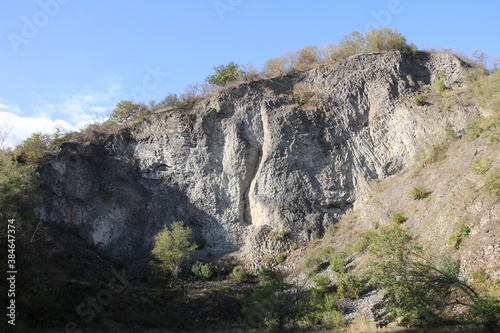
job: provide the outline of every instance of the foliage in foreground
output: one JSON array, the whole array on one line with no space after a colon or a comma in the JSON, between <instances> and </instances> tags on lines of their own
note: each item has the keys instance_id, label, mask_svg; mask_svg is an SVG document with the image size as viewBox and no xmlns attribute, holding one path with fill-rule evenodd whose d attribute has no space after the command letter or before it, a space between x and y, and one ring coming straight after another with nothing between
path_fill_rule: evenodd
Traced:
<instances>
[{"instance_id":1,"label":"foliage in foreground","mask_svg":"<svg viewBox=\"0 0 500 333\"><path fill-rule=\"evenodd\" d=\"M328 281L324 279L316 279L316 287L309 290L304 290L286 282L286 275L281 271L264 268L259 273L259 286L255 289L246 293L243 305L243 313L248 326L255 328L265 328L278 331L292 330L298 327L312 327L318 325L324 325L332 327L339 327L344 326L345 322L341 313L336 295L329 291Z\"/></svg>"},{"instance_id":2,"label":"foliage in foreground","mask_svg":"<svg viewBox=\"0 0 500 333\"><path fill-rule=\"evenodd\" d=\"M375 286L384 291L384 298L372 310L379 326L385 326L395 321L399 326L414 327L426 327L443 325L449 320L467 321L474 323L483 323L490 327L497 325L500 319L500 300L491 298L487 295L480 295L459 276L460 270L460 262L449 255L443 257L437 262L425 260L422 255L422 249L413 243L410 235L398 225L393 224L380 230L373 239L370 249L372 256L370 275ZM466 310L467 315L460 318L452 318L450 309L456 305Z\"/></svg>"},{"instance_id":3,"label":"foliage in foreground","mask_svg":"<svg viewBox=\"0 0 500 333\"><path fill-rule=\"evenodd\" d=\"M286 275L282 272L266 268L263 268L259 274L259 286L253 291L246 295L243 308L243 313L248 325L252 327L266 327L270 329L274 329L283 330L295 317L297 310L296 306L297 302L296 295L290 292L292 285L285 282Z\"/></svg>"}]
</instances>

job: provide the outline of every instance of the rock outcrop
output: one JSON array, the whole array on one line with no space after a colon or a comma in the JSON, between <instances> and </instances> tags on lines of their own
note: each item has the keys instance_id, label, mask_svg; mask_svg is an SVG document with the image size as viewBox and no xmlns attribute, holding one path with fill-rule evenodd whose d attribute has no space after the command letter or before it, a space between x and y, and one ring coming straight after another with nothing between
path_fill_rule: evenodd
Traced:
<instances>
[{"instance_id":1,"label":"rock outcrop","mask_svg":"<svg viewBox=\"0 0 500 333\"><path fill-rule=\"evenodd\" d=\"M49 159L40 170L43 184L39 190L44 202L36 214L42 221L76 229L81 236L115 258L124 260L140 257L150 251L154 234L173 221L182 220L192 227L196 236L204 239L213 252L240 250L252 255L281 252L287 245L285 239L309 239L314 232L321 232L334 223L370 191L373 181L391 176L411 163L418 147L426 143L432 143L448 121L460 130L474 109L458 107L440 111L432 105L417 106L414 101L415 91L423 84L434 84L441 79L448 88L461 87L466 65L454 55L420 53L416 58L397 52L354 56L344 61L284 77L251 82L223 89L201 98L188 110L173 110L156 113L120 133L103 137L92 144L64 143L59 153ZM300 106L293 98L293 87L299 83L305 84L314 94L310 103Z\"/></svg>"}]
</instances>

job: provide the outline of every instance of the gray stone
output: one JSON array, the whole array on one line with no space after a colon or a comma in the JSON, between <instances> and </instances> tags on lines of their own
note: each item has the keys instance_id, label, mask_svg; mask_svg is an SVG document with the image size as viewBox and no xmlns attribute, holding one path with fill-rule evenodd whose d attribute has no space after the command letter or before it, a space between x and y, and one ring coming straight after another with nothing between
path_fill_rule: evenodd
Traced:
<instances>
[{"instance_id":1,"label":"gray stone","mask_svg":"<svg viewBox=\"0 0 500 333\"><path fill-rule=\"evenodd\" d=\"M43 205L37 211L38 217L45 222L72 228L101 251L123 260L145 256L151 249L153 236L165 225L180 219L191 226L196 236L203 237L214 251L241 251L253 256L287 249L282 237L262 237L274 233L292 241L308 240L315 231L321 232L334 223L368 193L374 180L386 178L409 164L422 142L432 143L436 133L443 131L447 118L459 130L464 128L464 121L476 110L463 108L439 112L431 105L418 107L413 101L417 83L434 84L443 70L446 74L444 83L451 88L461 87L466 65L453 55L421 53L413 58L399 52L381 54L358 55L334 64L322 66L290 76L241 84L235 87L223 89L200 98L190 110L172 110L156 113L120 133L103 137L93 144L68 143L41 168ZM294 101L291 92L295 84L300 82L307 84L317 95L313 104L301 106Z\"/></svg>"}]
</instances>

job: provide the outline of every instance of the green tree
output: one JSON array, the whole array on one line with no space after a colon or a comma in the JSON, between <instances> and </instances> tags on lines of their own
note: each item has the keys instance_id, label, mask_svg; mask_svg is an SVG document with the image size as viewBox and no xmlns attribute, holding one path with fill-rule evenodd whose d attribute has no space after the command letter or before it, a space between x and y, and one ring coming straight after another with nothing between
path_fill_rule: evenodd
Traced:
<instances>
[{"instance_id":1,"label":"green tree","mask_svg":"<svg viewBox=\"0 0 500 333\"><path fill-rule=\"evenodd\" d=\"M211 84L219 86L224 86L228 83L238 80L243 74L243 71L238 69L239 66L233 62L231 62L226 65L221 65L214 67L215 73L211 75L207 76L206 81Z\"/></svg>"},{"instance_id":2,"label":"green tree","mask_svg":"<svg viewBox=\"0 0 500 333\"><path fill-rule=\"evenodd\" d=\"M264 326L273 330L283 331L289 323L296 318L297 310L297 297L291 290L293 286L285 281L286 275L281 271L264 268L259 273L259 285L255 290L248 293L244 299L243 312L248 324L253 327L259 327Z\"/></svg>"},{"instance_id":3,"label":"green tree","mask_svg":"<svg viewBox=\"0 0 500 333\"><path fill-rule=\"evenodd\" d=\"M342 40L339 44L339 50L343 55L343 57L346 57L363 52L364 52L365 48L365 40L363 34L357 31L348 35L344 35Z\"/></svg>"},{"instance_id":4,"label":"green tree","mask_svg":"<svg viewBox=\"0 0 500 333\"><path fill-rule=\"evenodd\" d=\"M356 299L360 298L365 289L366 281L351 273L347 274L339 273L337 275L337 292L340 297L352 299Z\"/></svg>"},{"instance_id":5,"label":"green tree","mask_svg":"<svg viewBox=\"0 0 500 333\"><path fill-rule=\"evenodd\" d=\"M375 306L373 310L376 320L380 326L385 326L392 322L398 321L400 326L427 326L438 321L439 317L437 310L442 311L442 306L435 307L444 293L435 293L432 285L426 286L416 277L421 276L426 276L428 272L423 271L414 264L415 256L422 250L413 244L411 236L399 226L394 225L381 229L372 242L370 251L374 257L371 263L371 274L373 283L380 289L385 291L383 300Z\"/></svg>"},{"instance_id":6,"label":"green tree","mask_svg":"<svg viewBox=\"0 0 500 333\"><path fill-rule=\"evenodd\" d=\"M18 160L24 163L31 164L36 164L45 152L49 151L51 149L53 141L53 137L51 135L39 133L33 133L30 137L23 141L22 144L15 148L14 153L18 158Z\"/></svg>"},{"instance_id":7,"label":"green tree","mask_svg":"<svg viewBox=\"0 0 500 333\"><path fill-rule=\"evenodd\" d=\"M154 247L151 253L161 262L157 265L161 270L171 275L175 278L177 278L182 262L188 258L188 254L196 248L196 245L191 244L190 240L192 232L189 227L185 226L183 222L173 222L170 230L167 226L154 237Z\"/></svg>"},{"instance_id":8,"label":"green tree","mask_svg":"<svg viewBox=\"0 0 500 333\"><path fill-rule=\"evenodd\" d=\"M35 167L31 165L23 165L17 162L12 159L12 155L9 151L0 150L0 219L3 225L9 219L14 219L19 220L18 223L31 221L32 215L32 211L37 202L36 196L34 192L38 184L37 175L35 171ZM7 228L2 227L2 233L6 232Z\"/></svg>"},{"instance_id":9,"label":"green tree","mask_svg":"<svg viewBox=\"0 0 500 333\"><path fill-rule=\"evenodd\" d=\"M378 29L369 31L365 33L366 46L367 50L373 52L381 52L395 50L408 51L409 47L407 43L406 38L402 35L396 30L388 28L383 29Z\"/></svg>"},{"instance_id":10,"label":"green tree","mask_svg":"<svg viewBox=\"0 0 500 333\"><path fill-rule=\"evenodd\" d=\"M375 286L384 292L383 300L376 305L372 310L379 325L384 326L392 322L397 322L399 326L425 327L443 324L445 318L444 314L454 305L461 305L467 309L470 322L480 322L492 326L496 324L500 318L500 312L495 312L500 306L500 302L479 294L459 277L460 267L460 262L449 255L444 256L437 263L423 259L422 248L412 242L412 237L398 225L393 224L380 230L372 239L370 250L372 256L370 275ZM454 319L464 321L465 315L461 313L461 318Z\"/></svg>"},{"instance_id":11,"label":"green tree","mask_svg":"<svg viewBox=\"0 0 500 333\"><path fill-rule=\"evenodd\" d=\"M141 104L137 104L130 100L121 100L112 111L111 116L110 114L110 119L119 123L124 123L133 118L136 113L141 112L145 108Z\"/></svg>"}]
</instances>

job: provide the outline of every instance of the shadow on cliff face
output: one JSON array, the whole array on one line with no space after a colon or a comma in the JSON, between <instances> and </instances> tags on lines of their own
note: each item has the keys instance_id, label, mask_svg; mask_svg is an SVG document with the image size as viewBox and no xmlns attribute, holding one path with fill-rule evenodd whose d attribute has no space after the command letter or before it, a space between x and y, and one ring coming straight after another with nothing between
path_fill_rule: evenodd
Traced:
<instances>
[{"instance_id":1,"label":"shadow on cliff face","mask_svg":"<svg viewBox=\"0 0 500 333\"><path fill-rule=\"evenodd\" d=\"M162 180L144 178L127 157L127 150L135 143L128 139L123 147L125 151L120 154L111 154L106 146L109 142L94 144L63 143L60 152L41 166L40 173L42 183L38 191L42 201L41 207L36 210L37 217L43 222L72 230L101 253L109 256L115 261L124 264L140 259L147 258L152 247L153 236L165 226L174 221L182 221L192 228L195 238L201 238L208 226L215 229L218 225L214 218L196 208L185 194L178 189L165 185ZM230 247L221 240L220 247ZM126 133L121 133L122 140Z\"/></svg>"}]
</instances>

